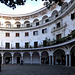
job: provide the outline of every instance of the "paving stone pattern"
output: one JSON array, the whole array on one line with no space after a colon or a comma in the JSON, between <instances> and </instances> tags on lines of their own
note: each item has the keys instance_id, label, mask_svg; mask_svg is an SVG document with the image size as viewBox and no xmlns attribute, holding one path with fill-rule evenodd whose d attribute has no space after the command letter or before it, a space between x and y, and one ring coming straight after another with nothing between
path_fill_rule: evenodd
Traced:
<instances>
[{"instance_id":1,"label":"paving stone pattern","mask_svg":"<svg viewBox=\"0 0 75 75\"><path fill-rule=\"evenodd\" d=\"M0 75L75 75L75 67L69 67L57 65L52 66L48 65L29 65L27 64L22 66L18 64L19 65L13 64L15 65L8 64L10 65L2 65L2 72L1 70Z\"/></svg>"}]
</instances>

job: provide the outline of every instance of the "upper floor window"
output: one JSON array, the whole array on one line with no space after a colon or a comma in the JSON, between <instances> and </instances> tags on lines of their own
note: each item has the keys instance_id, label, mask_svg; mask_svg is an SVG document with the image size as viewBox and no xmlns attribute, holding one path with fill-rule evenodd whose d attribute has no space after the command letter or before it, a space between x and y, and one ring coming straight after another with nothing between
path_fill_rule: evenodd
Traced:
<instances>
[{"instance_id":1,"label":"upper floor window","mask_svg":"<svg viewBox=\"0 0 75 75\"><path fill-rule=\"evenodd\" d=\"M38 46L38 42L34 42L34 48L37 48Z\"/></svg>"},{"instance_id":2,"label":"upper floor window","mask_svg":"<svg viewBox=\"0 0 75 75\"><path fill-rule=\"evenodd\" d=\"M45 23L50 21L48 20L50 19L47 19L46 18Z\"/></svg>"},{"instance_id":3,"label":"upper floor window","mask_svg":"<svg viewBox=\"0 0 75 75\"><path fill-rule=\"evenodd\" d=\"M27 24L27 27L30 27L30 24Z\"/></svg>"},{"instance_id":4,"label":"upper floor window","mask_svg":"<svg viewBox=\"0 0 75 75\"><path fill-rule=\"evenodd\" d=\"M16 33L16 37L19 37L19 33Z\"/></svg>"},{"instance_id":5,"label":"upper floor window","mask_svg":"<svg viewBox=\"0 0 75 75\"><path fill-rule=\"evenodd\" d=\"M38 31L33 31L33 35L36 35L34 36L38 35Z\"/></svg>"},{"instance_id":6,"label":"upper floor window","mask_svg":"<svg viewBox=\"0 0 75 75\"><path fill-rule=\"evenodd\" d=\"M73 20L75 17L75 12L71 14L71 19Z\"/></svg>"},{"instance_id":7,"label":"upper floor window","mask_svg":"<svg viewBox=\"0 0 75 75\"><path fill-rule=\"evenodd\" d=\"M60 22L56 24L58 29L60 26Z\"/></svg>"},{"instance_id":8,"label":"upper floor window","mask_svg":"<svg viewBox=\"0 0 75 75\"><path fill-rule=\"evenodd\" d=\"M39 22L36 22L36 26L40 25L39 24Z\"/></svg>"},{"instance_id":9,"label":"upper floor window","mask_svg":"<svg viewBox=\"0 0 75 75\"><path fill-rule=\"evenodd\" d=\"M10 37L10 33L6 33L6 37Z\"/></svg>"},{"instance_id":10,"label":"upper floor window","mask_svg":"<svg viewBox=\"0 0 75 75\"><path fill-rule=\"evenodd\" d=\"M58 17L58 14L54 15L57 17Z\"/></svg>"},{"instance_id":11,"label":"upper floor window","mask_svg":"<svg viewBox=\"0 0 75 75\"><path fill-rule=\"evenodd\" d=\"M10 43L5 43L5 48L9 49L10 47Z\"/></svg>"},{"instance_id":12,"label":"upper floor window","mask_svg":"<svg viewBox=\"0 0 75 75\"><path fill-rule=\"evenodd\" d=\"M43 29L42 28L42 32L43 34L47 33L47 28Z\"/></svg>"},{"instance_id":13,"label":"upper floor window","mask_svg":"<svg viewBox=\"0 0 75 75\"><path fill-rule=\"evenodd\" d=\"M56 38L57 40L61 38L61 34L57 34L59 35L56 35Z\"/></svg>"},{"instance_id":14,"label":"upper floor window","mask_svg":"<svg viewBox=\"0 0 75 75\"><path fill-rule=\"evenodd\" d=\"M19 43L16 43L16 48L19 49L20 47Z\"/></svg>"},{"instance_id":15,"label":"upper floor window","mask_svg":"<svg viewBox=\"0 0 75 75\"><path fill-rule=\"evenodd\" d=\"M25 44L25 48L28 48L29 46L29 42L26 42Z\"/></svg>"},{"instance_id":16,"label":"upper floor window","mask_svg":"<svg viewBox=\"0 0 75 75\"><path fill-rule=\"evenodd\" d=\"M25 36L29 36L29 33L27 32L25 32Z\"/></svg>"},{"instance_id":17,"label":"upper floor window","mask_svg":"<svg viewBox=\"0 0 75 75\"><path fill-rule=\"evenodd\" d=\"M17 28L20 28L20 25L17 25Z\"/></svg>"}]
</instances>

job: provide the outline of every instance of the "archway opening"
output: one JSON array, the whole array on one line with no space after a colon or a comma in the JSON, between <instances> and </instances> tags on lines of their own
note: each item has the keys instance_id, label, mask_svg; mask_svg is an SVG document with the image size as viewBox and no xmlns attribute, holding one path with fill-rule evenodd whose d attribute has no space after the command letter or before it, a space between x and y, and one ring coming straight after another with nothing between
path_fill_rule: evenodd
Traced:
<instances>
[{"instance_id":1,"label":"archway opening","mask_svg":"<svg viewBox=\"0 0 75 75\"><path fill-rule=\"evenodd\" d=\"M17 51L14 55L14 63L15 63L19 64L21 60L21 54L18 52Z\"/></svg>"},{"instance_id":2,"label":"archway opening","mask_svg":"<svg viewBox=\"0 0 75 75\"><path fill-rule=\"evenodd\" d=\"M5 52L4 55L4 63L7 64L12 63L12 58L11 53L7 52Z\"/></svg>"},{"instance_id":3,"label":"archway opening","mask_svg":"<svg viewBox=\"0 0 75 75\"><path fill-rule=\"evenodd\" d=\"M75 45L71 50L71 66L75 66Z\"/></svg>"},{"instance_id":4,"label":"archway opening","mask_svg":"<svg viewBox=\"0 0 75 75\"><path fill-rule=\"evenodd\" d=\"M41 55L41 63L44 64L49 64L49 55L47 51L43 51Z\"/></svg>"},{"instance_id":5,"label":"archway opening","mask_svg":"<svg viewBox=\"0 0 75 75\"><path fill-rule=\"evenodd\" d=\"M31 63L30 54L29 52L25 52L23 56L24 63L26 64L30 64Z\"/></svg>"},{"instance_id":6,"label":"archway opening","mask_svg":"<svg viewBox=\"0 0 75 75\"><path fill-rule=\"evenodd\" d=\"M63 50L59 49L60 50L56 50L53 55L54 55L54 64L57 65L65 65L66 64L66 60L65 53Z\"/></svg>"},{"instance_id":7,"label":"archway opening","mask_svg":"<svg viewBox=\"0 0 75 75\"><path fill-rule=\"evenodd\" d=\"M38 52L34 52L32 55L32 63L35 64L40 64L40 57Z\"/></svg>"}]
</instances>

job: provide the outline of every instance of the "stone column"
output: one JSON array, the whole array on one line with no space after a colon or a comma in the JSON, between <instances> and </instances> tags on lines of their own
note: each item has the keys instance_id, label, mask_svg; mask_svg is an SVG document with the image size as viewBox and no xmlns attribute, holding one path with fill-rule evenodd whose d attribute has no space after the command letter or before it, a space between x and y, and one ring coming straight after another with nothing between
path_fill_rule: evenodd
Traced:
<instances>
[{"instance_id":1,"label":"stone column","mask_svg":"<svg viewBox=\"0 0 75 75\"><path fill-rule=\"evenodd\" d=\"M49 56L49 65L51 65L51 56Z\"/></svg>"},{"instance_id":2,"label":"stone column","mask_svg":"<svg viewBox=\"0 0 75 75\"><path fill-rule=\"evenodd\" d=\"M31 63L32 65L32 52L30 52Z\"/></svg>"},{"instance_id":3,"label":"stone column","mask_svg":"<svg viewBox=\"0 0 75 75\"><path fill-rule=\"evenodd\" d=\"M40 57L40 66L41 64L41 55Z\"/></svg>"},{"instance_id":4,"label":"stone column","mask_svg":"<svg viewBox=\"0 0 75 75\"><path fill-rule=\"evenodd\" d=\"M71 67L71 54L69 54L69 67Z\"/></svg>"},{"instance_id":5,"label":"stone column","mask_svg":"<svg viewBox=\"0 0 75 75\"><path fill-rule=\"evenodd\" d=\"M4 63L3 58L4 58L3 55L5 53L1 53L2 59L2 65Z\"/></svg>"},{"instance_id":6,"label":"stone column","mask_svg":"<svg viewBox=\"0 0 75 75\"><path fill-rule=\"evenodd\" d=\"M52 65L54 65L54 56L52 56Z\"/></svg>"},{"instance_id":7,"label":"stone column","mask_svg":"<svg viewBox=\"0 0 75 75\"><path fill-rule=\"evenodd\" d=\"M13 63L14 58L14 53L10 53L12 54L12 65L14 62Z\"/></svg>"},{"instance_id":8,"label":"stone column","mask_svg":"<svg viewBox=\"0 0 75 75\"><path fill-rule=\"evenodd\" d=\"M32 54L31 56L31 65L32 63Z\"/></svg>"},{"instance_id":9,"label":"stone column","mask_svg":"<svg viewBox=\"0 0 75 75\"><path fill-rule=\"evenodd\" d=\"M12 65L13 63L13 55L12 57Z\"/></svg>"},{"instance_id":10,"label":"stone column","mask_svg":"<svg viewBox=\"0 0 75 75\"><path fill-rule=\"evenodd\" d=\"M66 55L66 66L68 66L68 55Z\"/></svg>"},{"instance_id":11,"label":"stone column","mask_svg":"<svg viewBox=\"0 0 75 75\"><path fill-rule=\"evenodd\" d=\"M3 60L3 55L2 58L2 65L4 63Z\"/></svg>"},{"instance_id":12,"label":"stone column","mask_svg":"<svg viewBox=\"0 0 75 75\"><path fill-rule=\"evenodd\" d=\"M25 53L21 52L20 55L21 53L21 60L23 60L23 54Z\"/></svg>"}]
</instances>

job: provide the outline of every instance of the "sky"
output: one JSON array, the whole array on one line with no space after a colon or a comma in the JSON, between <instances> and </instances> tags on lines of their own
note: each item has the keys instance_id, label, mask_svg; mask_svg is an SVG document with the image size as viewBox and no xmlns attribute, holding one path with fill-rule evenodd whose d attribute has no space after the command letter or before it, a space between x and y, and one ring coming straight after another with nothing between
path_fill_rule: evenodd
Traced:
<instances>
[{"instance_id":1,"label":"sky","mask_svg":"<svg viewBox=\"0 0 75 75\"><path fill-rule=\"evenodd\" d=\"M40 0L34 1L36 0L30 1L32 0L27 0L25 4L26 5L21 6L17 6L16 9L13 10L12 8L8 7L5 5L1 3L0 4L0 13L7 14L25 14L30 13L39 9L45 6L43 5L44 3L44 1ZM64 0L68 2L71 0Z\"/></svg>"},{"instance_id":2,"label":"sky","mask_svg":"<svg viewBox=\"0 0 75 75\"><path fill-rule=\"evenodd\" d=\"M34 1L36 0L30 1L32 0L27 0L25 4L26 5L21 6L23 5L19 6L17 6L16 9L13 10L12 8L8 7L5 5L1 3L0 4L0 13L9 14L24 14L32 12L37 10L43 7L44 7L43 2L42 0Z\"/></svg>"}]
</instances>

